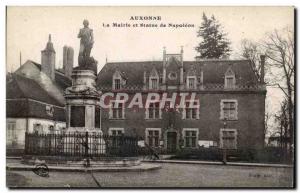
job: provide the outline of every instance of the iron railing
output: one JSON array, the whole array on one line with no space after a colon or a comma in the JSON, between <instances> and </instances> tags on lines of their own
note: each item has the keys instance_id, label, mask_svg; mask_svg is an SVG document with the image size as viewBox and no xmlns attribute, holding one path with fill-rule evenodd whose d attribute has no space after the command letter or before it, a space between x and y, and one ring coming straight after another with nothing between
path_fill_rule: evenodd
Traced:
<instances>
[{"instance_id":1,"label":"iron railing","mask_svg":"<svg viewBox=\"0 0 300 193\"><path fill-rule=\"evenodd\" d=\"M29 133L25 132L25 155L52 156L63 156L86 157L130 157L137 156L138 140L136 137L124 136L116 136L104 135L99 133L83 132L45 134L41 133Z\"/></svg>"}]
</instances>

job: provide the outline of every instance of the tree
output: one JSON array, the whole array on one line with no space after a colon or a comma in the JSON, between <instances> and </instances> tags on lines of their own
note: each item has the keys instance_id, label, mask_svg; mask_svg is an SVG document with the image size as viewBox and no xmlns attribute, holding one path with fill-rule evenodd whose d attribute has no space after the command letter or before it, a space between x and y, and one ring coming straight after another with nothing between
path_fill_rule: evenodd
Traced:
<instances>
[{"instance_id":1,"label":"tree","mask_svg":"<svg viewBox=\"0 0 300 193\"><path fill-rule=\"evenodd\" d=\"M287 148L287 139L289 138L288 133L288 125L287 104L288 104L286 100L284 100L281 104L281 108L279 112L275 116L275 121L278 122L279 128L280 138L281 138L280 142L281 147Z\"/></svg>"},{"instance_id":2,"label":"tree","mask_svg":"<svg viewBox=\"0 0 300 193\"><path fill-rule=\"evenodd\" d=\"M269 64L272 68L271 72L274 76L273 80L273 84L278 86L283 92L285 96L286 103L287 103L286 107L288 123L288 136L290 136L290 144L293 145L295 140L293 140L294 136L294 80L295 76L294 75L295 71L294 58L294 33L292 29L288 27L281 30L275 30L271 33L268 34L266 39L264 40L263 45L266 50L266 56L269 60Z\"/></svg>"},{"instance_id":3,"label":"tree","mask_svg":"<svg viewBox=\"0 0 300 193\"><path fill-rule=\"evenodd\" d=\"M263 41L259 43L254 42L249 40L242 40L241 45L242 49L241 56L252 61L254 69L259 78L260 67L259 54L265 54L267 59L265 68L268 79L265 84L269 87L276 87L281 89L285 97L283 102L287 103L281 109L281 117L285 116L289 120L283 123L288 124L287 135L291 139L290 144L294 144L293 138L294 134L294 73L295 69L294 64L294 38L293 30L289 27L279 30L275 29L275 30L267 34ZM281 124L279 121L276 122Z\"/></svg>"},{"instance_id":4,"label":"tree","mask_svg":"<svg viewBox=\"0 0 300 193\"><path fill-rule=\"evenodd\" d=\"M243 39L241 42L241 54L240 52L241 57L242 57L251 61L252 67L257 77L260 78L261 67L260 60L260 55L265 53L265 50L263 50L262 46L259 45L259 44L248 39Z\"/></svg>"},{"instance_id":5,"label":"tree","mask_svg":"<svg viewBox=\"0 0 300 193\"><path fill-rule=\"evenodd\" d=\"M227 34L222 31L221 23L220 25L213 15L209 18L208 19L204 12L203 15L203 21L197 33L197 37L201 37L203 39L202 40L196 48L196 51L200 53L199 59L200 58L217 58L228 57L231 50L230 47L230 43L228 39L226 37Z\"/></svg>"}]
</instances>

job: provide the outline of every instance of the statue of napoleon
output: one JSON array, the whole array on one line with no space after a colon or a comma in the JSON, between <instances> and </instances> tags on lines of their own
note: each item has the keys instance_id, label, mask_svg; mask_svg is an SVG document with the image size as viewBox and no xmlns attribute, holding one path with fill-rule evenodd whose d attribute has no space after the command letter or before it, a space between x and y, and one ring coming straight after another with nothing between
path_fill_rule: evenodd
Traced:
<instances>
[{"instance_id":1,"label":"statue of napoleon","mask_svg":"<svg viewBox=\"0 0 300 193\"><path fill-rule=\"evenodd\" d=\"M83 23L84 28L80 29L78 36L79 39L80 37L80 47L78 60L79 66L79 68L84 69L88 69L96 71L95 73L97 73L97 61L92 57L90 57L91 50L93 46L94 42L93 30L89 28L89 24L88 20L84 20Z\"/></svg>"}]
</instances>

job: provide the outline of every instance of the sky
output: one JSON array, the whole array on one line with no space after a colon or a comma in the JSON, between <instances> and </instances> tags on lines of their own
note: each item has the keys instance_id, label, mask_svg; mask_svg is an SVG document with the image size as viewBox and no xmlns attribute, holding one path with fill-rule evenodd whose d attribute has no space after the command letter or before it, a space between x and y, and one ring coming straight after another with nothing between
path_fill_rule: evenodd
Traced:
<instances>
[{"instance_id":1,"label":"sky","mask_svg":"<svg viewBox=\"0 0 300 193\"><path fill-rule=\"evenodd\" d=\"M293 7L7 7L7 53L6 72L15 71L20 65L20 53L22 54L21 63L25 63L29 59L34 61L40 63L41 59L41 52L45 47L48 40L48 35L51 34L54 47L56 54L56 68L62 67L63 46L67 45L74 48L74 66L77 66L77 59L79 47L79 40L77 36L79 29L83 27L82 23L84 19L88 19L90 24L89 27L93 29L95 41L91 54L98 62L98 71L102 68L106 61L110 62L115 61L131 61L162 60L163 52L163 47L166 47L167 53L179 53L182 45L184 50L184 60L193 60L197 54L195 48L200 41L196 33L202 21L202 15L204 11L207 16L214 15L223 27L224 32L228 34L228 39L232 42L231 47L233 51L232 59L237 57L236 53L240 51L240 41L245 38L255 41L262 40L266 32L270 32L276 28L279 29L288 26L293 26L294 20L294 16ZM131 26L136 23L167 24L190 24L195 27L181 28L161 27L155 28L135 27L104 27L103 24L111 24L114 23L129 23ZM281 90L273 89L268 89L267 103L270 103L271 108L278 109L279 102L282 98ZM130 20L130 16L161 16L161 21L134 21Z\"/></svg>"},{"instance_id":2,"label":"sky","mask_svg":"<svg viewBox=\"0 0 300 193\"><path fill-rule=\"evenodd\" d=\"M130 61L153 60L161 60L163 47L166 47L168 53L179 53L181 45L184 47L184 60L193 60L197 54L194 48L196 47L200 40L197 36L196 32L202 21L202 15L204 11L208 16L213 14L222 25L225 32L228 33L228 38L232 43L231 47L235 51L239 51L241 39L245 38L253 40L260 40L266 32L271 31L275 28L281 28L288 25L293 26L293 7L146 7L39 7L8 7L7 12L7 71L15 71L20 65L19 59L20 51L22 54L22 63L29 59L40 63L41 57L40 51L44 49L49 36L47 35L51 34L54 47L56 51L56 67L62 66L62 54L63 46L66 45L73 47L75 51L75 61L74 66L76 66L79 47L79 41L77 35L84 19L88 19L94 32L95 42L91 55L98 61L99 71L105 63L106 59L109 61ZM194 28L126 28L103 27L103 23L114 23L139 23L143 22L148 23L171 23L178 24L185 23L194 24ZM130 20L130 16L161 16L161 21L134 21Z\"/></svg>"}]
</instances>

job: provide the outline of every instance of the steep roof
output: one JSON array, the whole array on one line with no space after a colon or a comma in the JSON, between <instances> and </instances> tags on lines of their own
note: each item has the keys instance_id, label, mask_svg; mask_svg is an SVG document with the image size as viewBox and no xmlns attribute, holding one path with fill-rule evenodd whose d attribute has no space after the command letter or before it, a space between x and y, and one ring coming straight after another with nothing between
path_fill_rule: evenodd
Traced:
<instances>
[{"instance_id":1,"label":"steep roof","mask_svg":"<svg viewBox=\"0 0 300 193\"><path fill-rule=\"evenodd\" d=\"M35 100L49 104L64 107L64 104L60 102L53 97L48 94L48 92L43 89L35 80L16 74L13 74L9 77L7 77L6 89L6 98L9 99L19 99L26 98Z\"/></svg>"},{"instance_id":2,"label":"steep roof","mask_svg":"<svg viewBox=\"0 0 300 193\"><path fill-rule=\"evenodd\" d=\"M127 81L127 85L139 85L143 84L143 76L144 70L148 72L150 72L153 68L154 66L158 71L159 74L162 69L162 66L163 62L161 61L147 61L143 62L124 62L108 63L102 68L97 77L97 86L111 86L112 84L112 79L114 72L118 69L122 75L122 76L126 77Z\"/></svg>"},{"instance_id":3,"label":"steep roof","mask_svg":"<svg viewBox=\"0 0 300 193\"><path fill-rule=\"evenodd\" d=\"M62 69L56 69L55 72L55 82L60 88L64 90L68 87L71 86L72 82L71 79L64 75L62 71L60 70ZM30 62L32 62L41 72L41 64L35 62L30 60Z\"/></svg>"},{"instance_id":4,"label":"steep roof","mask_svg":"<svg viewBox=\"0 0 300 193\"><path fill-rule=\"evenodd\" d=\"M202 67L203 73L203 84L224 84L224 79L225 73L230 66L235 73L236 79L237 84L248 85L253 85L258 83L258 80L252 68L250 60L238 60L216 59L217 60L211 59L213 60L189 61L183 61L184 73L187 73L189 69L193 66L199 75ZM116 62L106 63L99 73L97 79L97 87L109 87L112 85L112 81L113 73L118 69L127 79L127 85L142 86L143 84L143 75L144 71L149 72L155 67L159 74L162 73L163 65L163 61L146 61L142 62Z\"/></svg>"},{"instance_id":5,"label":"steep roof","mask_svg":"<svg viewBox=\"0 0 300 193\"><path fill-rule=\"evenodd\" d=\"M18 74L22 76L26 77L35 81L46 91L48 92L48 94L57 100L61 103L65 103L65 99L63 95L66 88L70 86L71 86L71 79L69 78L63 73L58 70L55 70L55 77L54 81L44 73L43 73L41 69L41 65L33 61L29 60L27 60L21 67L14 72L14 74Z\"/></svg>"}]
</instances>

